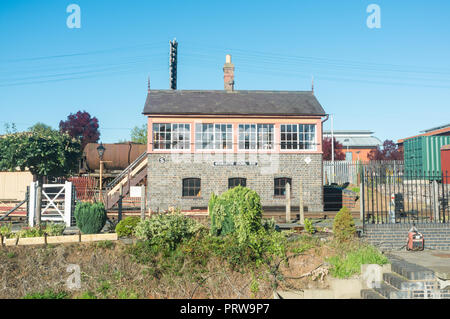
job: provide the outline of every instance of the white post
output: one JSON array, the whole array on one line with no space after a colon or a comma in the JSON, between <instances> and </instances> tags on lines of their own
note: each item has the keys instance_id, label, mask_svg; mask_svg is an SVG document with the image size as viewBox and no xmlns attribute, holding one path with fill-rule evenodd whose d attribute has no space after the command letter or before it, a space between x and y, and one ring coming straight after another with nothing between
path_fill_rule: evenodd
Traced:
<instances>
[{"instance_id":1,"label":"white post","mask_svg":"<svg viewBox=\"0 0 450 319\"><path fill-rule=\"evenodd\" d=\"M29 227L34 227L35 223L36 203L36 192L37 182L31 182L30 184L29 197L29 202L28 209L29 207L28 217L28 221Z\"/></svg>"},{"instance_id":2,"label":"white post","mask_svg":"<svg viewBox=\"0 0 450 319\"><path fill-rule=\"evenodd\" d=\"M290 183L286 183L285 185L286 189L286 223L290 223L291 221L291 190Z\"/></svg>"},{"instance_id":3,"label":"white post","mask_svg":"<svg viewBox=\"0 0 450 319\"><path fill-rule=\"evenodd\" d=\"M360 199L359 197L360 205L360 220L363 221L364 216L363 211L364 213L364 193L363 184L362 182L358 185L360 185Z\"/></svg>"},{"instance_id":4,"label":"white post","mask_svg":"<svg viewBox=\"0 0 450 319\"><path fill-rule=\"evenodd\" d=\"M437 181L435 179L432 183L433 191L433 198L434 204L433 202L434 217L434 221L439 223L440 222L440 218L439 199L439 186Z\"/></svg>"},{"instance_id":5,"label":"white post","mask_svg":"<svg viewBox=\"0 0 450 319\"><path fill-rule=\"evenodd\" d=\"M146 198L145 185L141 185L141 220L144 220L145 218L145 214Z\"/></svg>"},{"instance_id":6,"label":"white post","mask_svg":"<svg viewBox=\"0 0 450 319\"><path fill-rule=\"evenodd\" d=\"M71 226L72 208L72 182L68 182L66 181L64 186L65 190L64 211L64 222L67 228Z\"/></svg>"},{"instance_id":7,"label":"white post","mask_svg":"<svg viewBox=\"0 0 450 319\"><path fill-rule=\"evenodd\" d=\"M335 172L334 163L334 140L333 123L333 116L332 114L330 115L331 119L331 150L332 168L332 179L331 183L333 183L335 182L334 177Z\"/></svg>"},{"instance_id":8,"label":"white post","mask_svg":"<svg viewBox=\"0 0 450 319\"><path fill-rule=\"evenodd\" d=\"M300 224L303 225L304 225L304 212L303 195L303 185L301 179L299 182L299 204L300 220Z\"/></svg>"}]
</instances>

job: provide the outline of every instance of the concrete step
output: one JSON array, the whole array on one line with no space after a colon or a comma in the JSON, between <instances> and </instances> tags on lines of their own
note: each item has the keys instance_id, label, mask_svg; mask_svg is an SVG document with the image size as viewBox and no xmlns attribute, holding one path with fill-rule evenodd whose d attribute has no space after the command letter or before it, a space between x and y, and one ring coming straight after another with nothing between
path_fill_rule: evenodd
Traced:
<instances>
[{"instance_id":1,"label":"concrete step","mask_svg":"<svg viewBox=\"0 0 450 319\"><path fill-rule=\"evenodd\" d=\"M406 291L401 291L388 284L384 282L382 282L379 287L375 287L374 290L378 293L384 297L388 299L404 299L408 298L409 293Z\"/></svg>"},{"instance_id":2,"label":"concrete step","mask_svg":"<svg viewBox=\"0 0 450 319\"><path fill-rule=\"evenodd\" d=\"M425 288L425 284L427 284L423 281L410 281L404 277L401 276L395 273L387 273L383 274L383 280L390 285L399 290L403 291L407 291L424 290Z\"/></svg>"},{"instance_id":3,"label":"concrete step","mask_svg":"<svg viewBox=\"0 0 450 319\"><path fill-rule=\"evenodd\" d=\"M376 290L370 289L364 289L362 290L361 291L361 298L364 299L386 299L386 298L375 291Z\"/></svg>"},{"instance_id":4,"label":"concrete step","mask_svg":"<svg viewBox=\"0 0 450 319\"><path fill-rule=\"evenodd\" d=\"M434 280L435 276L433 271L427 268L414 264L407 262L404 260L393 257L389 257L391 264L391 270L401 276L409 280Z\"/></svg>"}]
</instances>

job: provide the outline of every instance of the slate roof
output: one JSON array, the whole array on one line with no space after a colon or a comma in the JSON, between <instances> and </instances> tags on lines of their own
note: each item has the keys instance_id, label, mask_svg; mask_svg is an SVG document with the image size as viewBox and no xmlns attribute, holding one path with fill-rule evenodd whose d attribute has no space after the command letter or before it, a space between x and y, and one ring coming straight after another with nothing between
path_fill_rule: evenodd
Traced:
<instances>
[{"instance_id":1,"label":"slate roof","mask_svg":"<svg viewBox=\"0 0 450 319\"><path fill-rule=\"evenodd\" d=\"M381 146L383 142L376 137L371 135L375 132L367 130L337 130L333 132L333 134L335 139L345 147L372 147ZM323 136L326 137L331 137L331 131L324 131Z\"/></svg>"},{"instance_id":2,"label":"slate roof","mask_svg":"<svg viewBox=\"0 0 450 319\"><path fill-rule=\"evenodd\" d=\"M222 90L201 91L181 90L150 90L145 103L143 114L174 115L178 114L185 115L292 115L304 115L325 116L325 111L311 91L235 91L229 92Z\"/></svg>"}]
</instances>

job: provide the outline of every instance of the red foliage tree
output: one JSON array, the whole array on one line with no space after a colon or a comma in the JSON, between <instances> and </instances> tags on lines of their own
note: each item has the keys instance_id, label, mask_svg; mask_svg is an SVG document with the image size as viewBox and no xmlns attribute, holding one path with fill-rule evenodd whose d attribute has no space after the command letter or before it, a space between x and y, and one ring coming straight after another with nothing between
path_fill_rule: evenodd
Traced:
<instances>
[{"instance_id":1,"label":"red foliage tree","mask_svg":"<svg viewBox=\"0 0 450 319\"><path fill-rule=\"evenodd\" d=\"M331 137L325 137L323 140L323 160L332 160L332 146ZM342 151L343 147L344 146L340 143L334 138L333 137L334 147L334 159L337 160L343 160L345 159L345 155Z\"/></svg>"},{"instance_id":2,"label":"red foliage tree","mask_svg":"<svg viewBox=\"0 0 450 319\"><path fill-rule=\"evenodd\" d=\"M375 149L371 150L369 154L368 153L368 158L371 160L403 160L403 152L399 149L397 144L396 144L391 140L384 140L382 150L379 146Z\"/></svg>"},{"instance_id":3,"label":"red foliage tree","mask_svg":"<svg viewBox=\"0 0 450 319\"><path fill-rule=\"evenodd\" d=\"M98 120L96 117L91 117L89 113L85 111L79 111L75 114L71 114L68 116L66 121L60 121L59 126L60 132L66 132L72 137L78 139L81 143L82 151L87 143L94 143L98 142L100 136Z\"/></svg>"}]
</instances>

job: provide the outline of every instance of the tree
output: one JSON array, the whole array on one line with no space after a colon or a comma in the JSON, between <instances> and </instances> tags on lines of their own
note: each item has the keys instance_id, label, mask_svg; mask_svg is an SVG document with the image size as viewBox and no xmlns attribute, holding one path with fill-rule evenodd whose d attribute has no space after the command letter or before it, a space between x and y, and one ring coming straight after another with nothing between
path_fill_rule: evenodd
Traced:
<instances>
[{"instance_id":1,"label":"tree","mask_svg":"<svg viewBox=\"0 0 450 319\"><path fill-rule=\"evenodd\" d=\"M147 125L145 124L140 127L136 126L132 129L131 134L131 141L135 143L146 144L147 144Z\"/></svg>"},{"instance_id":2,"label":"tree","mask_svg":"<svg viewBox=\"0 0 450 319\"><path fill-rule=\"evenodd\" d=\"M50 132L54 131L52 127L41 122L37 122L37 123L30 127L28 130L35 132Z\"/></svg>"},{"instance_id":3,"label":"tree","mask_svg":"<svg viewBox=\"0 0 450 319\"><path fill-rule=\"evenodd\" d=\"M379 146L375 149L371 150L369 154L368 153L368 158L371 160L403 160L403 152L399 149L397 144L396 144L391 140L386 140L383 142L383 146L381 149Z\"/></svg>"},{"instance_id":4,"label":"tree","mask_svg":"<svg viewBox=\"0 0 450 319\"><path fill-rule=\"evenodd\" d=\"M332 160L332 150L331 137L325 137L323 140L323 160ZM344 146L335 139L337 138L333 138L334 146L334 159L337 160L343 160L345 159L345 155L342 151L343 147Z\"/></svg>"},{"instance_id":5,"label":"tree","mask_svg":"<svg viewBox=\"0 0 450 319\"><path fill-rule=\"evenodd\" d=\"M12 124L6 123L4 125L4 129L7 135L8 134L12 134L17 132L17 129L15 123L10 123Z\"/></svg>"},{"instance_id":6,"label":"tree","mask_svg":"<svg viewBox=\"0 0 450 319\"><path fill-rule=\"evenodd\" d=\"M24 132L7 135L0 139L0 170L7 170L12 171L18 168L22 171L28 169L32 174L36 180L41 181L44 176L58 177L65 176L71 173L76 173L81 155L80 143L66 134L55 131L44 133L40 132Z\"/></svg>"},{"instance_id":7,"label":"tree","mask_svg":"<svg viewBox=\"0 0 450 319\"><path fill-rule=\"evenodd\" d=\"M79 111L75 114L70 114L66 121L60 121L59 126L60 131L68 133L70 136L79 140L81 144L81 149L83 150L87 143L97 143L100 136L98 120L96 117L91 117L89 113L85 111Z\"/></svg>"},{"instance_id":8,"label":"tree","mask_svg":"<svg viewBox=\"0 0 450 319\"><path fill-rule=\"evenodd\" d=\"M27 169L31 172L35 181L38 181L37 198L37 209L36 213L38 225L40 222L40 213L42 193L42 185L44 176L57 177L66 176L77 171L81 154L80 142L66 134L55 131L33 131L31 132L24 132L5 135L0 140L0 171L3 170L13 171L19 169L23 171Z\"/></svg>"}]
</instances>

